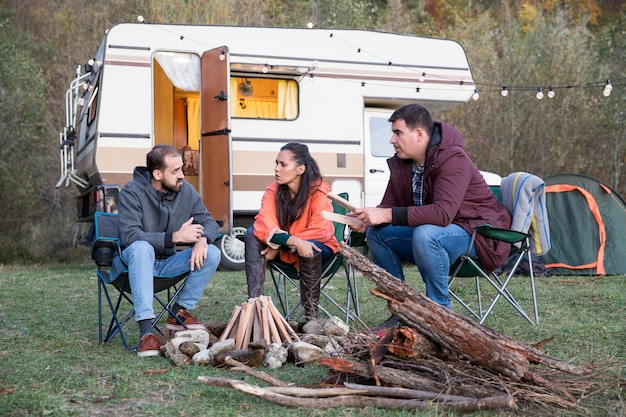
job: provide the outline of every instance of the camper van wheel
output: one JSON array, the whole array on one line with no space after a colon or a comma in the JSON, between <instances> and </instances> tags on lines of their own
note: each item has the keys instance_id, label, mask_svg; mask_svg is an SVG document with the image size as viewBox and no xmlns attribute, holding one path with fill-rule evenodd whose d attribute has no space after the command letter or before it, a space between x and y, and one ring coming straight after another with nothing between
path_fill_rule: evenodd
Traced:
<instances>
[{"instance_id":1,"label":"camper van wheel","mask_svg":"<svg viewBox=\"0 0 626 417\"><path fill-rule=\"evenodd\" d=\"M236 271L243 270L245 261L244 262L245 248L243 239L239 239L238 236L244 237L247 229L244 227L239 227L237 226L233 228L231 235L224 235L214 243L220 248L222 256L219 267L221 270L228 271Z\"/></svg>"}]
</instances>

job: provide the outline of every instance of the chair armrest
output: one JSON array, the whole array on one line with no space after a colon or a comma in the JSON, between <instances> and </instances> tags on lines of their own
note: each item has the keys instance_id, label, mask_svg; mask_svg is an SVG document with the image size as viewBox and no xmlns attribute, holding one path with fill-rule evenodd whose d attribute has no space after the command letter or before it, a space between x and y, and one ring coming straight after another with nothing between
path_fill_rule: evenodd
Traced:
<instances>
[{"instance_id":1,"label":"chair armrest","mask_svg":"<svg viewBox=\"0 0 626 417\"><path fill-rule=\"evenodd\" d=\"M112 265L112 261L114 257L121 255L121 249L117 240L118 239L99 239L94 242L92 249L91 259L95 261L96 265L100 267L104 266L109 267Z\"/></svg>"}]
</instances>

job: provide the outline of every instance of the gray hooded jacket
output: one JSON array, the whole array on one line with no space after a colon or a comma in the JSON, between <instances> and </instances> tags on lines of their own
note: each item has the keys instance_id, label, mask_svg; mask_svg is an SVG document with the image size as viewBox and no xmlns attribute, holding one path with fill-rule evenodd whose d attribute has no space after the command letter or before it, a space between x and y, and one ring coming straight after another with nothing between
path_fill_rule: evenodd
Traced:
<instances>
[{"instance_id":1,"label":"gray hooded jacket","mask_svg":"<svg viewBox=\"0 0 626 417\"><path fill-rule=\"evenodd\" d=\"M177 193L163 193L154 188L150 182L151 176L146 167L136 167L133 174L133 180L127 183L120 192L118 202L119 224L122 249L139 240L147 241L153 246L157 257L166 257L175 253L175 246L172 240L173 233L179 230L183 223L193 217L193 224L201 224L204 228L204 234L209 244L213 243L218 235L218 225L204 205L200 196L193 186L184 180L181 191Z\"/></svg>"}]
</instances>

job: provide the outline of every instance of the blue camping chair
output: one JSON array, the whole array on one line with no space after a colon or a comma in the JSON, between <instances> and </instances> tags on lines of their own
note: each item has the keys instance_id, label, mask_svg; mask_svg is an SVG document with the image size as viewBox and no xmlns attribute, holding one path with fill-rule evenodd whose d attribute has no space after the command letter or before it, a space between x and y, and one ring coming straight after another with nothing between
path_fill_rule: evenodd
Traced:
<instances>
[{"instance_id":1,"label":"blue camping chair","mask_svg":"<svg viewBox=\"0 0 626 417\"><path fill-rule=\"evenodd\" d=\"M128 276L128 271L121 262L121 252L118 222L118 215L114 213L96 212L94 218L95 239L93 244L91 257L95 261L97 268L96 272L98 279L98 320L99 342L104 343L110 342L118 333L126 349L131 350L124 332L124 326L134 315L132 296ZM171 308L183 287L189 272L177 276L167 277L154 277L154 300L160 305L161 309L152 322L152 326L158 333L163 334L157 324L162 317L167 313L175 317ZM106 300L111 317L106 332L104 330L104 310L103 305ZM120 263L117 269L123 272L112 280L110 274L113 263ZM110 293L108 289L109 285L116 292ZM158 295L165 291L166 297Z\"/></svg>"}]
</instances>

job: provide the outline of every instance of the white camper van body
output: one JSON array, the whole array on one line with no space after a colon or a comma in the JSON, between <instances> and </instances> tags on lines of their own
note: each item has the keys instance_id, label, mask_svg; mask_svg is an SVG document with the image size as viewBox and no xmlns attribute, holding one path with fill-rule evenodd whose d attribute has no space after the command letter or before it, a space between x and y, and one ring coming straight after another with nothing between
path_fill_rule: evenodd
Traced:
<instances>
[{"instance_id":1,"label":"white camper van body","mask_svg":"<svg viewBox=\"0 0 626 417\"><path fill-rule=\"evenodd\" d=\"M456 41L360 30L301 29L123 23L110 28L83 75L80 66L66 96L67 116L65 129L60 135L61 177L56 187L74 185L79 189L78 221L89 222L96 210L116 211L117 191L132 178L133 167L145 165L145 155L156 143L169 143L182 151L186 162L186 179L198 189L207 208L221 224L224 269L240 269L243 265L243 248L235 236L250 226L266 186L273 181L275 157L282 145L291 141L306 143L335 192L347 192L355 205L378 205L389 176L386 159L393 155L393 147L388 143L391 133L388 119L393 110L406 103L419 102L435 112L454 104L467 102L476 89L464 50Z\"/></svg>"}]
</instances>

